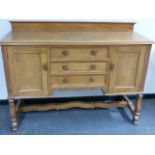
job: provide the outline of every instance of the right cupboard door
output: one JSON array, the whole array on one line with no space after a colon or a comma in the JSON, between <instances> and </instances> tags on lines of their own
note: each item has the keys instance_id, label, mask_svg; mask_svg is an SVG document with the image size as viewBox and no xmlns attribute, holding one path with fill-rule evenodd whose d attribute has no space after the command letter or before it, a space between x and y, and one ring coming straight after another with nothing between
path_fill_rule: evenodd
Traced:
<instances>
[{"instance_id":1,"label":"right cupboard door","mask_svg":"<svg viewBox=\"0 0 155 155\"><path fill-rule=\"evenodd\" d=\"M130 93L135 92L139 92L143 90L143 85L145 77L146 68L147 62L145 61L148 61L147 57L149 53L150 52L146 52L146 46L140 45L142 46L136 46L130 45L132 46L125 46L111 47L110 50L110 72L109 89L109 93L125 93L129 92Z\"/></svg>"}]
</instances>

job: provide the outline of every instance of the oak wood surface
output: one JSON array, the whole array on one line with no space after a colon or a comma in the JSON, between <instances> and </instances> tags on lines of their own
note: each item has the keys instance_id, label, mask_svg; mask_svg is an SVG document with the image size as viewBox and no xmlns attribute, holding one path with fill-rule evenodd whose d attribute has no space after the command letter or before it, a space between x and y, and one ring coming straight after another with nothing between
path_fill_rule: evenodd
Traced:
<instances>
[{"instance_id":1,"label":"oak wood surface","mask_svg":"<svg viewBox=\"0 0 155 155\"><path fill-rule=\"evenodd\" d=\"M3 57L9 97L10 108L13 130L17 129L16 110L18 106L15 104L14 99L31 98L50 98L52 95L55 89L88 89L100 88L107 95L116 95L137 94L137 99L134 107L132 103L126 96L119 102L113 102L111 105L106 103L99 103L89 104L76 102L63 105L52 105L19 107L19 110L23 111L61 109L64 109L76 107L87 108L101 108L122 107L126 107L128 106L133 116L133 122L137 123L139 117L142 99L143 90L149 58L151 47L153 42L138 34L133 31L133 23L82 23L49 22L45 23L39 22L12 22L13 30L1 41Z\"/></svg>"},{"instance_id":2,"label":"oak wood surface","mask_svg":"<svg viewBox=\"0 0 155 155\"><path fill-rule=\"evenodd\" d=\"M124 100L128 103L128 107L131 113L134 114L134 111L135 107L129 98L125 95L123 95Z\"/></svg>"},{"instance_id":3,"label":"oak wood surface","mask_svg":"<svg viewBox=\"0 0 155 155\"><path fill-rule=\"evenodd\" d=\"M141 110L142 101L143 95L141 94L139 95L137 95L136 100L135 107L133 113L134 113L133 118L133 120L132 120L134 124L137 124L138 122Z\"/></svg>"},{"instance_id":4,"label":"oak wood surface","mask_svg":"<svg viewBox=\"0 0 155 155\"><path fill-rule=\"evenodd\" d=\"M10 75L10 71L9 64L8 55L7 48L3 46L2 47L2 51L3 61L4 67L5 75L7 86L8 95L9 97L11 93L12 95L12 87L13 89L12 85L13 83Z\"/></svg>"},{"instance_id":5,"label":"oak wood surface","mask_svg":"<svg viewBox=\"0 0 155 155\"><path fill-rule=\"evenodd\" d=\"M4 45L60 45L87 45L116 45L135 44L152 44L153 42L139 34L135 32L121 32L123 31L117 32L91 32L26 32L20 31L22 32L10 32L5 38L1 40L1 44Z\"/></svg>"},{"instance_id":6,"label":"oak wood surface","mask_svg":"<svg viewBox=\"0 0 155 155\"><path fill-rule=\"evenodd\" d=\"M51 74L61 74L66 73L70 74L68 73L72 74L73 72L78 74L79 72L82 73L98 73L96 72L102 73L106 73L107 71L107 66L106 62L85 62L81 63L77 62L73 62L69 63L65 62L66 63L51 63Z\"/></svg>"},{"instance_id":7,"label":"oak wood surface","mask_svg":"<svg viewBox=\"0 0 155 155\"><path fill-rule=\"evenodd\" d=\"M30 47L8 47L7 52L8 50L8 61L10 72L10 77L12 80L12 94L15 95L28 95L39 94L37 95L47 94L47 71L43 69L44 64L47 64L47 53L46 48Z\"/></svg>"},{"instance_id":8,"label":"oak wood surface","mask_svg":"<svg viewBox=\"0 0 155 155\"><path fill-rule=\"evenodd\" d=\"M30 46L9 46L4 50L8 52L3 55L8 55L8 58L3 60L7 63L8 73L6 69L7 76L9 79L8 85L10 83L9 95L14 96L20 95L23 96L31 96L48 95L51 90L51 79L58 81L56 88L72 88L89 87L87 88L93 87L106 86L108 90L104 93L110 94L119 93L123 93L142 92L143 90L144 83L148 61L149 58L150 46L142 45L130 45L126 46L110 46L105 48L110 49L103 56L103 60L95 62L95 57L93 62L88 56L87 61L80 61L81 57L85 51L83 49L81 54L76 54L76 62L58 61L50 61L51 57L52 47ZM63 78L63 76L67 77L71 79L70 83L61 86ZM96 82L91 82L91 86L88 82L89 80L81 80L80 77L87 77L91 78L91 76L96 77L92 80ZM104 84L103 82L99 84L98 77L105 77ZM109 61L104 61L105 57ZM55 74L57 78L52 78ZM70 78L72 74L74 78ZM70 54L70 61L72 57ZM58 78L60 80L55 80Z\"/></svg>"},{"instance_id":9,"label":"oak wood surface","mask_svg":"<svg viewBox=\"0 0 155 155\"><path fill-rule=\"evenodd\" d=\"M81 46L79 47L75 46L69 47L71 46L62 46L64 47L60 47L54 48L55 47L50 48L50 58L51 62L67 61L67 62L71 61L75 62L76 61L99 61L108 60L108 52L109 48L105 46L100 47L96 46Z\"/></svg>"},{"instance_id":10,"label":"oak wood surface","mask_svg":"<svg viewBox=\"0 0 155 155\"><path fill-rule=\"evenodd\" d=\"M122 46L120 47L111 47L110 51L111 57L110 63L114 65L114 67L110 73L110 84L109 88L110 92L119 92L138 91L143 90L141 83L145 83L144 82L143 80L142 82L143 72L146 72L146 70L144 70L144 67L145 61L148 61L146 57L145 58L146 46Z\"/></svg>"},{"instance_id":11,"label":"oak wood surface","mask_svg":"<svg viewBox=\"0 0 155 155\"><path fill-rule=\"evenodd\" d=\"M92 108L90 109L99 108L112 108L117 107L122 108L127 106L127 103L123 101L120 101L116 102L116 101L111 103L103 102L90 103L78 102L71 102L67 103L55 104L54 103L46 105L40 104L42 105L35 104L37 105L27 105L20 107L19 106L19 111L24 112L37 111L58 110L66 109L75 108L85 108L83 109Z\"/></svg>"},{"instance_id":12,"label":"oak wood surface","mask_svg":"<svg viewBox=\"0 0 155 155\"><path fill-rule=\"evenodd\" d=\"M94 87L98 88L96 87L104 87L106 84L106 76L102 75L95 75L97 74L91 75L74 75L70 74L72 75L55 76L52 76L51 79L51 87L54 88L81 88L85 87L84 88L88 87L89 88Z\"/></svg>"},{"instance_id":13,"label":"oak wood surface","mask_svg":"<svg viewBox=\"0 0 155 155\"><path fill-rule=\"evenodd\" d=\"M9 103L10 113L12 126L12 130L15 131L17 130L18 126L18 122L17 118L18 120L17 116L17 112L15 103L14 99L9 99Z\"/></svg>"},{"instance_id":14,"label":"oak wood surface","mask_svg":"<svg viewBox=\"0 0 155 155\"><path fill-rule=\"evenodd\" d=\"M105 31L132 31L135 23L131 22L68 22L63 21L55 22L57 21L49 22L38 22L40 21L32 22L26 22L12 21L11 24L14 32L15 31L51 31L61 32L70 31L82 31L86 32L91 31L100 31L98 32Z\"/></svg>"}]
</instances>

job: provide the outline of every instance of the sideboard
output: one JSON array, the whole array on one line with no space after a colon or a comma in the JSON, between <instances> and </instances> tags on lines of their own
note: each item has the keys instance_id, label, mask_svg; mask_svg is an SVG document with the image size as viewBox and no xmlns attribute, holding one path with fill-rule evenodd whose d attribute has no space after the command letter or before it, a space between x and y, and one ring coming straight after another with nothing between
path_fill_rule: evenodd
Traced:
<instances>
[{"instance_id":1,"label":"sideboard","mask_svg":"<svg viewBox=\"0 0 155 155\"><path fill-rule=\"evenodd\" d=\"M17 115L18 112L38 111L55 109L58 110L76 107L81 108L95 108L128 107L133 117L133 123L136 124L138 122L143 94L143 90L147 69L152 41L135 32L134 31L134 23L108 22L27 22L11 21L12 31L1 40L3 58L6 76L8 91L8 99L10 107L11 120L12 124L12 128L15 132L18 126ZM110 95L113 96L121 95L122 97L119 101L107 102L96 102L92 103L74 102L59 104L26 105L22 104L23 99L28 98L47 98L52 97L52 93L57 89L87 89L101 88L106 96ZM130 102L128 95L133 94L137 96L135 103Z\"/></svg>"}]
</instances>

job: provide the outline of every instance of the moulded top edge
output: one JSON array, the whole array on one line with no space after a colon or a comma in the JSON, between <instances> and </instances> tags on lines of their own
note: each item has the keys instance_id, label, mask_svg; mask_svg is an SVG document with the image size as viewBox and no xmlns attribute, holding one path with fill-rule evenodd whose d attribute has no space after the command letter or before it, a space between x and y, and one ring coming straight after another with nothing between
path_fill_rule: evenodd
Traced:
<instances>
[{"instance_id":1,"label":"moulded top edge","mask_svg":"<svg viewBox=\"0 0 155 155\"><path fill-rule=\"evenodd\" d=\"M63 20L56 20L46 21L36 20L32 21L26 20L25 21L21 20L17 21L19 20L11 20L10 23L99 23L97 24L101 23L104 24L102 23L109 24L133 24L133 25L137 23L135 22L129 22L125 21L123 22L117 21L119 22L115 21L95 21L81 20L65 20L67 21Z\"/></svg>"}]
</instances>

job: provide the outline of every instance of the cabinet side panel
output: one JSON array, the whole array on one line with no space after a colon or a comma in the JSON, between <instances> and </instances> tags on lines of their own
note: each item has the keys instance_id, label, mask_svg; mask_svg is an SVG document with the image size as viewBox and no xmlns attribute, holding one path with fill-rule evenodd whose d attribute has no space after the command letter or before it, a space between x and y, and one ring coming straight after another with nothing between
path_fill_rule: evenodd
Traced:
<instances>
[{"instance_id":1,"label":"cabinet side panel","mask_svg":"<svg viewBox=\"0 0 155 155\"><path fill-rule=\"evenodd\" d=\"M142 78L140 85L140 88L143 89L144 89L145 81L148 68L148 66L150 58L151 49L152 45L146 45L145 54L144 67L144 69L142 75L143 73Z\"/></svg>"},{"instance_id":2,"label":"cabinet side panel","mask_svg":"<svg viewBox=\"0 0 155 155\"><path fill-rule=\"evenodd\" d=\"M7 64L9 64L8 55L8 50L7 46L2 46L2 54L3 58L4 68L6 80L7 85L8 95L9 97L12 93L12 83L10 73L9 65Z\"/></svg>"}]
</instances>

